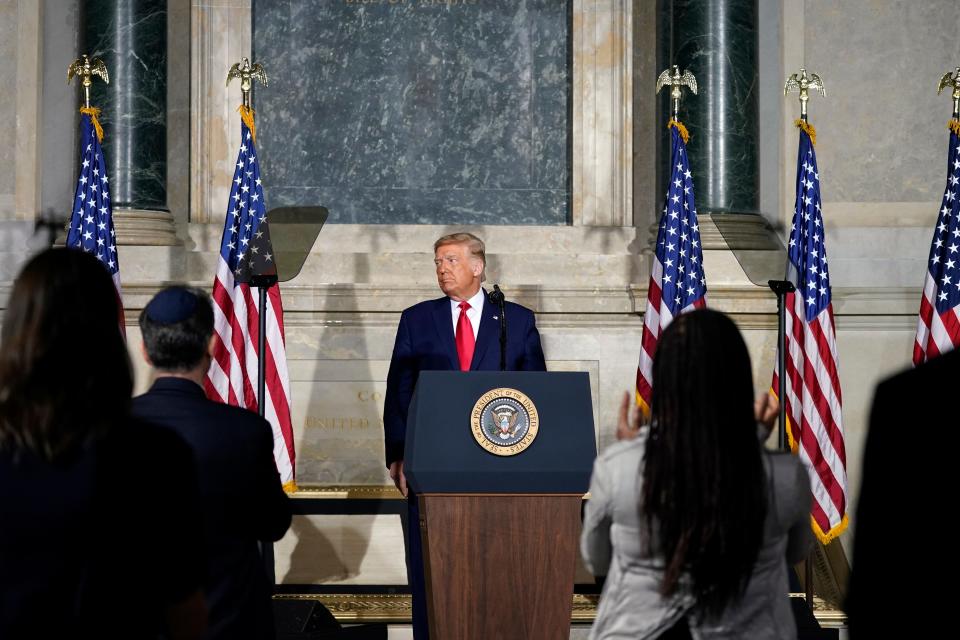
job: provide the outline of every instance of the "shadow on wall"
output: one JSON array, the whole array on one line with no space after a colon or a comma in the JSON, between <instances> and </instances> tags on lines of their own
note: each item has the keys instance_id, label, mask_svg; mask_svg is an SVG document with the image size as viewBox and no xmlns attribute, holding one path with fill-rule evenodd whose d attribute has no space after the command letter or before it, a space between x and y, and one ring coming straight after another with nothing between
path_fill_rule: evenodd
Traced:
<instances>
[{"instance_id":1,"label":"shadow on wall","mask_svg":"<svg viewBox=\"0 0 960 640\"><path fill-rule=\"evenodd\" d=\"M371 272L381 251L389 251L397 240L395 228L370 226L370 252L343 256L353 261L352 282L323 290L305 311L317 316L318 321L288 336L288 354L302 362L291 364L291 384L310 397L298 403L293 418L298 421L298 483L303 486L391 485L383 460L382 407L386 370L379 361L389 359L396 319L392 319L389 346L369 348L367 333L386 328L371 324L360 315L377 310L364 308L366 298L357 295L354 285L375 282L378 276ZM277 579L282 584L322 584L348 581L406 583L400 519L369 515L295 515L290 531L278 547ZM373 536L395 538L397 557L369 558ZM299 276L295 282L301 286L317 284ZM367 562L374 573L361 567Z\"/></svg>"}]
</instances>

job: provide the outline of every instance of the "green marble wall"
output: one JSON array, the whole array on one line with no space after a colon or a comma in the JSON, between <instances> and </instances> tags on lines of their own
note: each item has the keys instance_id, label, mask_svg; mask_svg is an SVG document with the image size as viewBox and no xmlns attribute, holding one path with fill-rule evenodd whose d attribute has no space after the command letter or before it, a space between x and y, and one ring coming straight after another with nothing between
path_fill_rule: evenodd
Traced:
<instances>
[{"instance_id":1,"label":"green marble wall","mask_svg":"<svg viewBox=\"0 0 960 640\"><path fill-rule=\"evenodd\" d=\"M269 206L322 204L330 209L330 223L566 225L570 219L571 133L571 0L508 0L357 2L338 0L256 0L253 13L253 48L256 59L265 65L272 83L265 89L257 88L254 103L258 111L258 145Z\"/></svg>"},{"instance_id":2,"label":"green marble wall","mask_svg":"<svg viewBox=\"0 0 960 640\"><path fill-rule=\"evenodd\" d=\"M700 212L708 213L759 213L758 110L758 0L658 0L658 72L675 64L694 73L698 83L698 96L686 92L680 107L680 119L691 133L688 149ZM665 193L668 175L665 164L670 156L668 131L662 128L658 139L658 187ZM665 89L658 98L658 124L663 127L670 116L669 92Z\"/></svg>"},{"instance_id":3,"label":"green marble wall","mask_svg":"<svg viewBox=\"0 0 960 640\"><path fill-rule=\"evenodd\" d=\"M95 80L91 95L91 104L102 109L101 121L105 132L103 146L112 188L113 206L140 209L166 210L166 162L167 0L87 0L84 5L81 51L103 59L108 69L111 83L107 84Z\"/></svg>"}]
</instances>

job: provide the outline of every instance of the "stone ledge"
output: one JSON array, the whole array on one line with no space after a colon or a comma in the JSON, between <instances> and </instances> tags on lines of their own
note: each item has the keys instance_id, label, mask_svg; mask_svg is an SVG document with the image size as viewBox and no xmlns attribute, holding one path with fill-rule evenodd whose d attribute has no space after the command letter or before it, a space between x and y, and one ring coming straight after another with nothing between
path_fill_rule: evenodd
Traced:
<instances>
[{"instance_id":1,"label":"stone ledge","mask_svg":"<svg viewBox=\"0 0 960 640\"><path fill-rule=\"evenodd\" d=\"M711 213L704 211L697 214L702 246L705 251L718 250L735 250L774 251L782 248L782 243L776 235L774 230L763 216L756 214L728 213ZM659 220L649 227L649 244L648 249L652 250L657 237Z\"/></svg>"},{"instance_id":2,"label":"stone ledge","mask_svg":"<svg viewBox=\"0 0 960 640\"><path fill-rule=\"evenodd\" d=\"M419 301L440 297L440 292L433 286L384 287L375 285L321 285L310 286L282 285L285 315L298 324L356 321L362 325L388 314L396 314ZM641 286L580 288L527 285L503 285L508 299L528 307L544 317L577 315L598 320L604 316L641 315L645 312L647 289ZM919 290L899 288L885 289L834 289L833 296L836 317L868 324L876 317L900 318L897 322L915 322L919 306ZM767 288L756 286L717 286L709 289L708 298L711 307L737 316L765 316L774 320L776 313L776 300ZM127 312L136 314L165 283L124 283L124 302ZM6 283L0 287L0 297L5 301L11 285ZM203 288L209 288L210 282L192 283Z\"/></svg>"},{"instance_id":3,"label":"stone ledge","mask_svg":"<svg viewBox=\"0 0 960 640\"><path fill-rule=\"evenodd\" d=\"M113 217L118 246L178 246L182 244L176 233L176 223L171 213L166 211L117 208L113 213Z\"/></svg>"}]
</instances>

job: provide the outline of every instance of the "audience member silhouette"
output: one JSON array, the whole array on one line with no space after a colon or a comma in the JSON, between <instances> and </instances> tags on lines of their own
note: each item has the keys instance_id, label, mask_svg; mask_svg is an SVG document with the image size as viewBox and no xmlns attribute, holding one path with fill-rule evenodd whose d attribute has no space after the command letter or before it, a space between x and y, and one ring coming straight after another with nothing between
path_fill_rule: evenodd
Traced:
<instances>
[{"instance_id":1,"label":"audience member silhouette","mask_svg":"<svg viewBox=\"0 0 960 640\"><path fill-rule=\"evenodd\" d=\"M203 563L195 470L188 447L172 432L131 419L129 412L133 374L120 328L118 298L111 276L94 256L76 250L51 248L30 259L14 282L3 321L0 348L0 599L0 638L199 638L205 624L205 609L201 589Z\"/></svg>"},{"instance_id":2,"label":"audience member silhouette","mask_svg":"<svg viewBox=\"0 0 960 640\"><path fill-rule=\"evenodd\" d=\"M850 636L853 640L879 638L927 638L948 635L954 596L948 582L957 574L956 537L955 526L949 524L951 486L956 486L950 438L956 418L949 400L960 378L960 351L954 350L879 383L875 391L863 458L861 485L853 524L855 528L849 592L846 604Z\"/></svg>"},{"instance_id":3,"label":"audience member silhouette","mask_svg":"<svg viewBox=\"0 0 960 640\"><path fill-rule=\"evenodd\" d=\"M655 356L650 425L641 428L637 437L625 439L609 447L595 462L581 540L582 556L595 576L607 575L590 638L664 638L669 637L783 639L796 638L796 628L788 597L788 565L804 557L812 537L809 522L811 499L807 472L793 454L765 452L758 434L749 354L738 330L730 318L716 311L700 310L679 316L662 333ZM632 431L628 423L628 396L620 411L619 438ZM756 412L770 414L766 406L758 406Z\"/></svg>"},{"instance_id":4,"label":"audience member silhouette","mask_svg":"<svg viewBox=\"0 0 960 640\"><path fill-rule=\"evenodd\" d=\"M281 539L291 522L291 504L283 490L273 455L274 440L271 425L252 411L208 400L203 391L203 381L210 366L214 331L214 313L209 296L203 290L174 285L161 291L147 304L140 316L144 356L155 369L156 379L149 391L133 400L133 415L176 432L188 443L196 461L203 516L206 565L204 592L209 609L209 626L205 638L231 640L274 638L271 589L257 542Z\"/></svg>"}]
</instances>

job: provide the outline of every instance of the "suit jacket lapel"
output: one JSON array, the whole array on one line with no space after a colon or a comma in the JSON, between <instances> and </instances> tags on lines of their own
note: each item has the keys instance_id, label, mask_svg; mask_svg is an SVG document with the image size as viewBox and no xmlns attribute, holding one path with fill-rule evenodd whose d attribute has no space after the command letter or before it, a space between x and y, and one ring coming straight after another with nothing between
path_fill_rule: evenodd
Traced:
<instances>
[{"instance_id":1,"label":"suit jacket lapel","mask_svg":"<svg viewBox=\"0 0 960 640\"><path fill-rule=\"evenodd\" d=\"M452 370L459 370L459 359L456 348L455 338L453 330L452 317L449 297L445 297L435 301L433 312L433 317L440 344L449 357Z\"/></svg>"},{"instance_id":2,"label":"suit jacket lapel","mask_svg":"<svg viewBox=\"0 0 960 640\"><path fill-rule=\"evenodd\" d=\"M499 308L490 302L487 292L484 289L484 303L473 357L470 370L479 370L479 366L491 344L497 343L499 335ZM499 355L497 361L497 369L499 369Z\"/></svg>"}]
</instances>

